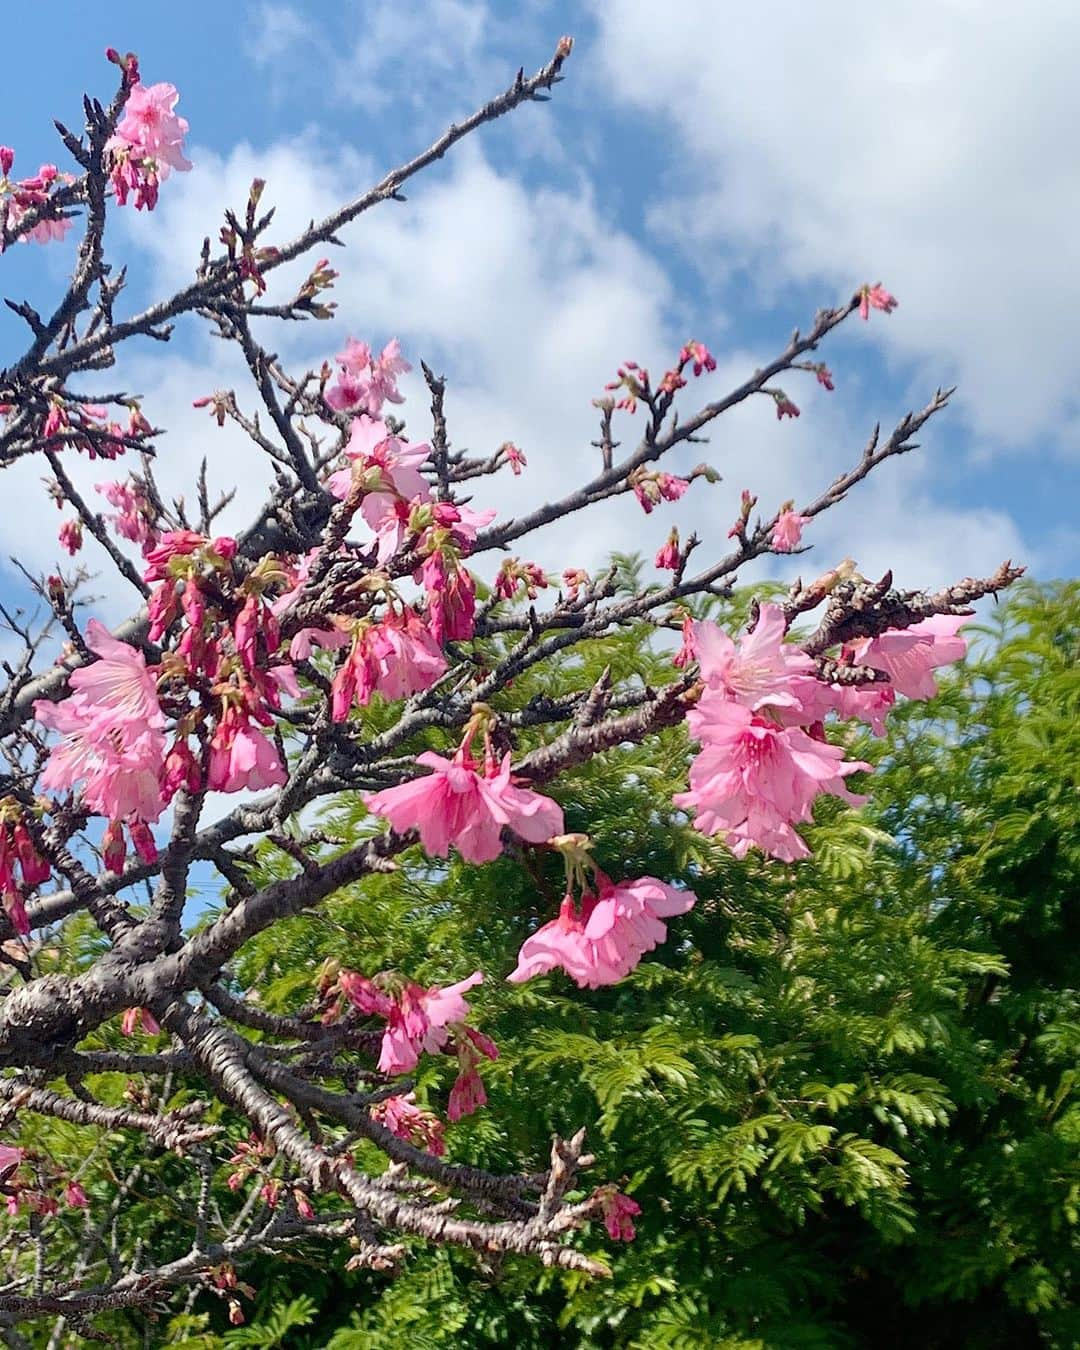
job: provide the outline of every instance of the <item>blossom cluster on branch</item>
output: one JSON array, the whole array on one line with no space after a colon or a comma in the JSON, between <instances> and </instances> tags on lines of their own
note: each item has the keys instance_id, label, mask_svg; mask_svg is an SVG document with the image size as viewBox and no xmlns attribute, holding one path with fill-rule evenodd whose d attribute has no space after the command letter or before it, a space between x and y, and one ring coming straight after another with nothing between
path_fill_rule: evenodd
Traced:
<instances>
[{"instance_id":1,"label":"blossom cluster on branch","mask_svg":"<svg viewBox=\"0 0 1080 1350\"><path fill-rule=\"evenodd\" d=\"M205 245L193 283L146 310L119 317L123 283L103 261L106 213L129 202L151 211L170 172L189 170L174 86L142 83L135 57L110 50L121 84L109 108L90 100L84 134L61 133L81 173L10 183L11 152L1 151L4 240L58 238L79 219L85 231L72 282L50 317L16 306L31 332L25 353L0 374L0 465L40 455L65 518L58 541L71 556L92 547L135 598L132 618L113 632L82 612L83 573L33 578L45 620L37 632L4 610L25 651L1 693L0 871L10 977L0 1009L1 1123L16 1141L22 1112L144 1134L190 1163L194 1220L188 1257L139 1270L119 1251L89 1251L76 1281L49 1265L41 1225L60 1185L70 1206L87 1203L78 1178L45 1175L18 1143L0 1143L0 1184L12 1210L36 1215L24 1236L33 1269L0 1292L0 1314L86 1317L196 1280L222 1291L222 1265L330 1230L349 1236L352 1263L383 1269L403 1259L400 1235L536 1256L545 1263L597 1274L606 1268L572 1239L590 1220L628 1241L638 1204L608 1181L588 1190L583 1134L554 1141L549 1167L500 1176L449 1162L453 1123L487 1103L481 1068L499 1055L464 995L487 979L519 984L560 970L585 989L623 981L696 900L656 876L610 876L596 864L587 835L567 832L559 778L580 763L656 737L684 722L697 746L678 805L740 858L753 848L789 864L809 852L801 831L822 793L858 804L847 781L871 766L847 756L845 722L865 721L879 734L896 696L931 698L934 669L964 655L959 629L975 601L1010 584L1018 568L929 593L864 578L849 560L754 611L737 639L700 615L700 602L727 594L754 559L802 549L805 530L887 459L903 454L948 395L905 417L810 502L762 511L748 488L727 539L666 534L648 584L628 589L568 558L559 579L517 552L541 527L626 496L650 514L718 481L708 464L678 475L667 458L736 404L760 396L784 419L800 413L774 379L803 371L831 390L833 373L808 357L849 316L896 308L881 284L862 286L733 391L688 404L718 367L704 342L687 340L659 381L628 360L598 399L600 464L564 496L509 520L464 499L460 486L529 463L511 440L481 457L451 450L443 380L423 365L433 416L428 440L407 435L400 382L412 370L395 339L381 346L353 337L318 369L292 371L255 338L251 319L327 320L335 272L319 257L295 294L269 299L280 265L317 252L468 133L555 86L571 46L564 38L550 62L447 131L432 147L294 239L267 243L273 214L258 215L265 184L255 181L243 212L227 212L218 257ZM410 971L325 967L296 1011L274 1014L234 983L234 960L252 938L384 870L417 846L437 869L454 854L473 866L504 858L564 874L563 902L525 938L513 971L444 971L445 985L422 982ZM199 319L239 350L251 385L193 398L219 425L238 425L265 456L273 478L265 506L243 530L223 534L203 471L195 487L197 514L163 499L154 477L155 454L171 453L136 403L121 392L86 398L80 378L110 368L120 343L169 339L174 322ZM515 699L515 680L629 623L684 635L663 687L606 676L568 698ZM58 975L42 956L54 925L87 914L102 944L89 968ZM112 514L100 514L73 486L64 462L77 452L138 465L94 486ZM367 805L372 830L346 845L312 821L344 793ZM185 928L186 893L197 866L215 869L229 904ZM410 1079L425 1055L457 1061L444 1116ZM137 1110L98 1102L84 1079L108 1071L136 1083ZM210 1207L205 1179L223 1167L242 1203L228 1220ZM99 1035L114 1021L128 1037L156 1037L147 1049L102 1050ZM355 1160L357 1138L377 1145L393 1167L372 1175ZM167 1084L181 1077L192 1105L170 1113ZM271 880L258 871L258 842L281 860ZM229 1127L199 1124L211 1104L226 1107ZM808 635L796 625L816 610L821 619ZM242 798L223 810L210 793Z\"/></svg>"}]
</instances>

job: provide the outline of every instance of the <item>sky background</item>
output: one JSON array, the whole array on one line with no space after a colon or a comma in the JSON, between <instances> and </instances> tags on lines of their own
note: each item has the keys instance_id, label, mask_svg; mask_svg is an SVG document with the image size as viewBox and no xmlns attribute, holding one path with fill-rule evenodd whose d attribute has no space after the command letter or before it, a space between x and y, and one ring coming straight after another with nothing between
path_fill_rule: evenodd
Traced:
<instances>
[{"instance_id":1,"label":"sky background","mask_svg":"<svg viewBox=\"0 0 1080 1350\"><path fill-rule=\"evenodd\" d=\"M153 216L116 210L108 235L111 257L130 266L132 308L190 279L203 235L216 237L224 205L242 206L252 177L265 177L280 239L359 191L509 83L517 68L543 65L564 31L577 42L551 103L526 107L473 137L408 186L406 205L385 204L344 231L335 322L294 326L266 340L296 367L321 363L351 334L380 346L392 335L449 377L447 409L453 445L487 453L511 438L530 458L521 481L484 481L474 504L509 512L580 482L596 468L594 398L626 357L660 372L690 335L711 345L721 369L687 393L714 398L783 348L790 332L867 281L882 280L901 302L893 316L852 321L820 351L837 380L830 396L808 374L782 382L804 415L778 424L771 401L757 398L718 423L707 446L687 447L674 469L708 459L724 478L645 518L631 498L547 532L534 551L545 566L597 565L615 548L654 552L673 523L695 527L718 553L745 486L771 511L787 498L808 499L857 458L875 421L887 429L941 385L960 385L952 407L926 427L919 452L888 465L807 533L814 559L775 565L773 574L816 573L851 554L868 575L892 565L899 583L918 587L990 570L1008 556L1045 578L1075 573L1080 549L1080 404L1075 376L1080 355L1080 172L1072 146L1080 99L1072 58L1080 44L1080 6L1044 0L1038 22L1002 0L914 0L901 8L851 3L659 6L630 0L578 5L460 0L147 4L115 0L107 8L60 0L8 12L1 140L16 148L16 172L32 174L42 160L64 161L50 118L80 126L80 92L111 96L115 71L102 57L106 44L139 52L144 81L176 84L195 171L169 179ZM267 476L241 442L190 406L196 397L243 382L229 354L191 323L167 346L132 347L102 384L142 393L149 420L170 429L159 445L159 475L173 492L190 491L194 465L208 455L212 484L239 489L232 527L260 500ZM39 570L56 565L58 513L40 497L39 469L26 462L5 474L0 550ZM72 248L17 247L1 260L2 294L46 304L63 282ZM427 436L426 399L413 377L404 411L414 440ZM23 324L6 310L0 320L0 362L18 355ZM102 617L119 618L132 601L103 584ZM109 466L78 464L81 484L121 476ZM10 567L0 583L20 593Z\"/></svg>"}]
</instances>

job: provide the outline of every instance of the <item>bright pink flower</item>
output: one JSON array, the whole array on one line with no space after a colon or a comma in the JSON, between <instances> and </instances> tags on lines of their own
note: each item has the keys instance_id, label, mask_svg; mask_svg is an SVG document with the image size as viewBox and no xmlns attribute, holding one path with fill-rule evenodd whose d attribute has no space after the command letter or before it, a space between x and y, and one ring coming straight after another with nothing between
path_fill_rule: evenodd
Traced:
<instances>
[{"instance_id":1,"label":"bright pink flower","mask_svg":"<svg viewBox=\"0 0 1080 1350\"><path fill-rule=\"evenodd\" d=\"M387 1097L371 1107L371 1116L398 1137L436 1156L444 1156L446 1149L443 1123L430 1112L416 1106L414 1094Z\"/></svg>"},{"instance_id":2,"label":"bright pink flower","mask_svg":"<svg viewBox=\"0 0 1080 1350\"><path fill-rule=\"evenodd\" d=\"M81 521L73 519L63 522L58 533L58 538L61 545L72 557L83 547L83 529Z\"/></svg>"},{"instance_id":3,"label":"bright pink flower","mask_svg":"<svg viewBox=\"0 0 1080 1350\"><path fill-rule=\"evenodd\" d=\"M38 699L34 705L36 719L62 737L53 747L41 782L46 791L68 791L82 779L84 800L89 809L111 818L157 821L161 811L159 775L164 754L163 715L157 700L154 678L147 672L143 655L128 644L115 640L97 620L89 621L86 644L101 659L72 673L69 682L75 692L60 704Z\"/></svg>"},{"instance_id":4,"label":"bright pink flower","mask_svg":"<svg viewBox=\"0 0 1080 1350\"><path fill-rule=\"evenodd\" d=\"M411 607L407 607L399 614L391 614L377 629L375 651L379 669L377 687L384 698L392 701L410 696L431 687L447 670L446 658L427 627Z\"/></svg>"},{"instance_id":5,"label":"bright pink flower","mask_svg":"<svg viewBox=\"0 0 1080 1350\"><path fill-rule=\"evenodd\" d=\"M680 559L679 542L679 533L677 529L673 528L666 541L657 552L654 559L654 564L658 569L667 570L674 570L678 567Z\"/></svg>"},{"instance_id":6,"label":"bright pink flower","mask_svg":"<svg viewBox=\"0 0 1080 1350\"><path fill-rule=\"evenodd\" d=\"M857 719L869 724L875 737L883 737L886 733L885 719L895 704L896 693L892 684L876 682L862 685L831 685L830 692L833 708L841 719Z\"/></svg>"},{"instance_id":7,"label":"bright pink flower","mask_svg":"<svg viewBox=\"0 0 1080 1350\"><path fill-rule=\"evenodd\" d=\"M6 884L3 889L1 900L3 909L16 934L23 936L27 936L31 930L30 924L23 896L12 884Z\"/></svg>"},{"instance_id":8,"label":"bright pink flower","mask_svg":"<svg viewBox=\"0 0 1080 1350\"><path fill-rule=\"evenodd\" d=\"M117 723L128 723L157 730L164 726L164 716L158 703L155 679L147 669L144 655L130 644L115 639L97 619L91 619L87 626L86 641L89 649L100 658L90 665L82 667L71 674L69 683L81 703L92 706L95 711L108 713L111 720Z\"/></svg>"},{"instance_id":9,"label":"bright pink flower","mask_svg":"<svg viewBox=\"0 0 1080 1350\"><path fill-rule=\"evenodd\" d=\"M611 1240L624 1241L632 1241L636 1235L632 1219L641 1213L641 1208L635 1201L620 1192L613 1185L598 1189L606 1230Z\"/></svg>"},{"instance_id":10,"label":"bright pink flower","mask_svg":"<svg viewBox=\"0 0 1080 1350\"><path fill-rule=\"evenodd\" d=\"M140 489L118 481L95 484L95 491L102 495L116 510L117 514L109 518L119 535L146 548L153 545L157 537L152 525L152 506Z\"/></svg>"},{"instance_id":11,"label":"bright pink flower","mask_svg":"<svg viewBox=\"0 0 1080 1350\"><path fill-rule=\"evenodd\" d=\"M819 363L813 367L818 383L822 385L827 391L833 391L835 387L832 373L824 363Z\"/></svg>"},{"instance_id":12,"label":"bright pink flower","mask_svg":"<svg viewBox=\"0 0 1080 1350\"><path fill-rule=\"evenodd\" d=\"M183 138L188 129L187 121L173 112L179 96L174 86L164 83L147 86L136 82L130 90L124 113L105 149L111 165L110 177L118 205L125 205L130 193L134 192L136 209L152 209L156 206L159 186L174 170L187 172L192 166L182 153Z\"/></svg>"},{"instance_id":13,"label":"bright pink flower","mask_svg":"<svg viewBox=\"0 0 1080 1350\"><path fill-rule=\"evenodd\" d=\"M871 309L878 309L889 315L897 306L898 302L880 283L876 283L872 286L864 284L859 293L860 297L859 312L862 319L867 320Z\"/></svg>"},{"instance_id":14,"label":"bright pink flower","mask_svg":"<svg viewBox=\"0 0 1080 1350\"><path fill-rule=\"evenodd\" d=\"M436 643L467 640L473 636L475 608L475 582L470 572L440 553L432 553L422 564L419 577L427 594L427 611L429 628Z\"/></svg>"},{"instance_id":15,"label":"bright pink flower","mask_svg":"<svg viewBox=\"0 0 1080 1350\"><path fill-rule=\"evenodd\" d=\"M937 685L931 674L932 669L961 660L967 651L967 641L958 635L958 629L968 621L968 616L936 615L904 629L890 630L873 639L863 639L854 644L854 663L883 671L889 675L891 683L897 692L914 699L931 699L937 694Z\"/></svg>"},{"instance_id":16,"label":"bright pink flower","mask_svg":"<svg viewBox=\"0 0 1080 1350\"><path fill-rule=\"evenodd\" d=\"M812 819L812 802L821 792L837 796L855 805L864 800L853 796L842 782L849 774L872 767L862 762L844 762L842 748L811 738L802 728L781 726L709 690L687 717L692 735L704 745L690 769L690 791L674 796L675 806L696 811L695 827L706 834L722 834L737 857L743 857L752 845L788 862L809 855L808 847L791 826Z\"/></svg>"},{"instance_id":17,"label":"bright pink flower","mask_svg":"<svg viewBox=\"0 0 1080 1350\"><path fill-rule=\"evenodd\" d=\"M521 471L527 464L527 460L524 454L516 445L508 441L501 446L500 451L504 463L509 465L515 477L520 476Z\"/></svg>"},{"instance_id":18,"label":"bright pink flower","mask_svg":"<svg viewBox=\"0 0 1080 1350\"><path fill-rule=\"evenodd\" d=\"M327 403L337 411L360 409L374 417L378 416L384 402L400 403L404 400L397 388L397 377L411 370L411 365L401 356L399 340L393 339L387 344L378 357L373 357L368 344L349 338L345 349L335 357L341 367L336 384L328 389L325 395Z\"/></svg>"},{"instance_id":19,"label":"bright pink flower","mask_svg":"<svg viewBox=\"0 0 1080 1350\"><path fill-rule=\"evenodd\" d=\"M141 1007L133 1007L125 1010L121 1024L121 1031L123 1035L130 1036L140 1029L148 1035L155 1035L160 1034L161 1029L156 1019L148 1009Z\"/></svg>"},{"instance_id":20,"label":"bright pink flower","mask_svg":"<svg viewBox=\"0 0 1080 1350\"><path fill-rule=\"evenodd\" d=\"M486 1093L479 1072L479 1065L484 1057L493 1061L499 1058L499 1051L491 1038L471 1027L459 1024L455 1029L455 1043L458 1057L459 1071L448 1100L447 1114L450 1121L454 1122L472 1113L487 1102Z\"/></svg>"},{"instance_id":21,"label":"bright pink flower","mask_svg":"<svg viewBox=\"0 0 1080 1350\"><path fill-rule=\"evenodd\" d=\"M198 792L201 782L201 771L199 763L189 746L186 738L178 737L170 749L165 759L162 786L163 793L170 799L182 788L190 794Z\"/></svg>"},{"instance_id":22,"label":"bright pink flower","mask_svg":"<svg viewBox=\"0 0 1080 1350\"><path fill-rule=\"evenodd\" d=\"M490 862L502 852L501 833L505 827L530 843L540 843L563 831L563 813L557 803L529 789L516 788L511 784L509 752L496 772L487 764L483 775L477 772L471 757L459 750L452 761L430 751L417 756L417 763L433 770L431 774L363 798L370 811L386 818L397 832L418 828L421 842L429 856L447 856L452 844L469 863Z\"/></svg>"},{"instance_id":23,"label":"bright pink flower","mask_svg":"<svg viewBox=\"0 0 1080 1350\"><path fill-rule=\"evenodd\" d=\"M147 582L161 581L169 576L168 566L172 559L179 556L189 556L207 544L207 540L205 536L197 532L185 529L183 530L164 532L153 547L145 553L146 568L142 578Z\"/></svg>"},{"instance_id":24,"label":"bright pink flower","mask_svg":"<svg viewBox=\"0 0 1080 1350\"><path fill-rule=\"evenodd\" d=\"M207 784L210 790L223 792L254 791L283 785L288 776L273 741L264 732L254 729L247 712L231 704L223 714L211 740Z\"/></svg>"},{"instance_id":25,"label":"bright pink flower","mask_svg":"<svg viewBox=\"0 0 1080 1350\"><path fill-rule=\"evenodd\" d=\"M687 912L697 900L692 892L677 890L650 876L616 884L602 877L597 895L584 895L579 912L569 894L563 899L558 917L541 927L522 944L516 968L507 979L517 984L559 967L565 970L582 989L614 984L626 977L638 964L642 956L667 939L665 919Z\"/></svg>"},{"instance_id":26,"label":"bright pink flower","mask_svg":"<svg viewBox=\"0 0 1080 1350\"><path fill-rule=\"evenodd\" d=\"M701 342L691 340L686 343L679 353L679 364L684 365L692 360L694 376L699 376L706 371L711 372L716 370L716 361L707 347Z\"/></svg>"},{"instance_id":27,"label":"bright pink flower","mask_svg":"<svg viewBox=\"0 0 1080 1350\"><path fill-rule=\"evenodd\" d=\"M785 507L778 515L771 537L771 546L774 551L788 553L798 547L801 541L803 527L810 522L811 517L799 515L792 509Z\"/></svg>"},{"instance_id":28,"label":"bright pink flower","mask_svg":"<svg viewBox=\"0 0 1080 1350\"><path fill-rule=\"evenodd\" d=\"M798 418L801 410L781 391L770 391L775 402L777 419L781 420L785 417Z\"/></svg>"},{"instance_id":29,"label":"bright pink flower","mask_svg":"<svg viewBox=\"0 0 1080 1350\"><path fill-rule=\"evenodd\" d=\"M740 635L738 647L728 634L712 621L692 622L692 647L707 686L756 711L768 706L800 709L804 699L818 684L813 678L814 661L795 646L785 641L787 625L780 605L766 603L760 606L757 623L752 632Z\"/></svg>"},{"instance_id":30,"label":"bright pink flower","mask_svg":"<svg viewBox=\"0 0 1080 1350\"><path fill-rule=\"evenodd\" d=\"M23 1156L23 1149L0 1144L0 1180L7 1180L10 1173L21 1163Z\"/></svg>"},{"instance_id":31,"label":"bright pink flower","mask_svg":"<svg viewBox=\"0 0 1080 1350\"><path fill-rule=\"evenodd\" d=\"M409 1072L416 1067L421 1053L434 1053L442 1049L449 1037L451 1024L463 1024L469 1013L469 1005L463 996L463 992L483 981L482 972L477 971L465 979L443 989L435 987L425 990L411 982L397 993L390 1010L377 1067L380 1072L393 1075Z\"/></svg>"},{"instance_id":32,"label":"bright pink flower","mask_svg":"<svg viewBox=\"0 0 1080 1350\"><path fill-rule=\"evenodd\" d=\"M690 485L689 480L681 478L666 472L662 472L657 475L657 486L664 501L672 502L680 499L685 493Z\"/></svg>"},{"instance_id":33,"label":"bright pink flower","mask_svg":"<svg viewBox=\"0 0 1080 1350\"><path fill-rule=\"evenodd\" d=\"M75 1208L88 1208L89 1200L81 1184L75 1180L69 1180L64 1189L64 1199L66 1204Z\"/></svg>"}]
</instances>

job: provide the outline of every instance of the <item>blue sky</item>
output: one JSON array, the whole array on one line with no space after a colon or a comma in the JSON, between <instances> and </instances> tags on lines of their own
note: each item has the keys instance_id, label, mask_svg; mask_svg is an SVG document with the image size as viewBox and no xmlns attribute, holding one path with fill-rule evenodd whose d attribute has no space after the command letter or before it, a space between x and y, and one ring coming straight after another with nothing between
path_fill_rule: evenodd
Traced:
<instances>
[{"instance_id":1,"label":"blue sky","mask_svg":"<svg viewBox=\"0 0 1080 1350\"><path fill-rule=\"evenodd\" d=\"M1080 404L1077 400L1080 179L1067 137L1080 109L1068 56L1080 38L1080 12L1063 0L1036 26L1001 0L917 0L898 15L876 5L695 5L662 17L657 5L611 0L601 6L461 0L153 5L122 0L103 8L62 0L6 15L7 51L34 55L7 63L1 139L17 148L17 171L59 156L49 119L78 124L81 90L109 96L114 72L101 56L106 43L138 51L145 79L178 86L195 170L164 185L161 208L149 219L118 212L109 245L131 267L133 304L189 277L202 235L216 235L223 204L241 205L251 176L265 175L284 235L363 186L506 84L518 65L539 66L565 31L578 42L555 98L488 129L410 186L406 206L387 205L345 232L339 321L287 333L276 347L300 365L331 355L349 332L381 344L391 335L450 375L451 434L457 444L488 450L511 438L530 455L528 475L484 494L500 511L581 480L594 461L591 398L627 356L657 367L691 334L710 342L722 369L701 392L710 397L780 349L792 329L866 280L883 280L901 299L895 315L852 325L822 352L838 379L833 396L793 379L784 388L805 409L799 422L779 424L765 399L737 412L682 467L707 457L725 478L661 518L622 502L586 533L577 523L538 544L541 562L596 564L611 547L655 550L675 520L722 538L744 485L767 507L809 496L857 456L875 420L887 428L941 384L961 382L955 405L923 434L924 449L894 465L811 532L821 569L852 553L868 573L892 564L902 584L918 585L991 568L1009 554L1045 577L1075 573L1080 544ZM160 451L164 481L179 492L204 453L220 487L241 480L238 511L252 504L261 482L241 447L190 408L191 399L233 382L228 356L188 326L169 347L132 352L121 373L155 420L173 429ZM33 508L36 474L24 467L9 476L2 550L47 567L58 517ZM15 250L2 260L5 294L47 300L71 254L56 248ZM0 360L18 351L19 320L0 317ZM426 431L419 394L410 425L416 438Z\"/></svg>"}]
</instances>

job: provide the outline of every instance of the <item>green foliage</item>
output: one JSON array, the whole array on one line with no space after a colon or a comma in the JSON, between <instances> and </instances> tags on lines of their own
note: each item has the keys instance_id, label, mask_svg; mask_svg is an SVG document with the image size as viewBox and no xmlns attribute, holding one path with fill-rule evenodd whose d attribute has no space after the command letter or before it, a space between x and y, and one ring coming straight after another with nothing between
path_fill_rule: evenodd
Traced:
<instances>
[{"instance_id":1,"label":"green foliage","mask_svg":"<svg viewBox=\"0 0 1080 1350\"><path fill-rule=\"evenodd\" d=\"M516 988L502 981L526 933L557 910L561 882L555 861L433 868L417 855L248 945L236 969L237 989L258 985L264 1007L290 1011L310 1000L315 969L328 956L368 973L394 966L427 981L457 980L479 966L488 976L473 1005L503 1054L487 1073L490 1108L450 1129L451 1156L493 1168L544 1167L551 1137L588 1124L596 1162L583 1184L619 1179L642 1207L636 1242L614 1251L602 1230L583 1233L582 1248L612 1261L612 1279L593 1282L510 1257L496 1266L459 1251L416 1249L399 1277L342 1271L342 1252L313 1269L309 1253L244 1276L260 1289L251 1327L226 1332L218 1300L203 1296L171 1345L284 1345L335 1350L578 1346L657 1350L815 1350L836 1347L1067 1347L1080 1343L1080 1092L1080 793L1080 585L1024 586L982 628L976 651L931 704L898 707L886 741L853 734L851 753L877 762L870 804L858 813L826 801L810 833L815 857L797 866L737 860L695 832L669 802L684 780L689 748L681 729L576 770L559 786L569 828L591 833L599 863L616 876L652 874L693 887L700 902L671 928L671 939L621 985L583 994L558 974ZM631 629L544 671L542 692L585 688L609 665L617 681L657 678L667 660ZM443 1111L453 1066L423 1062L416 1094ZM358 802L344 802L328 825L345 837L373 828ZM59 960L85 961L90 932L73 927ZM509 708L541 691L540 675L528 675L502 697ZM151 1194L142 1223L160 1226L161 1190ZM266 875L286 864L267 847Z\"/></svg>"}]
</instances>

